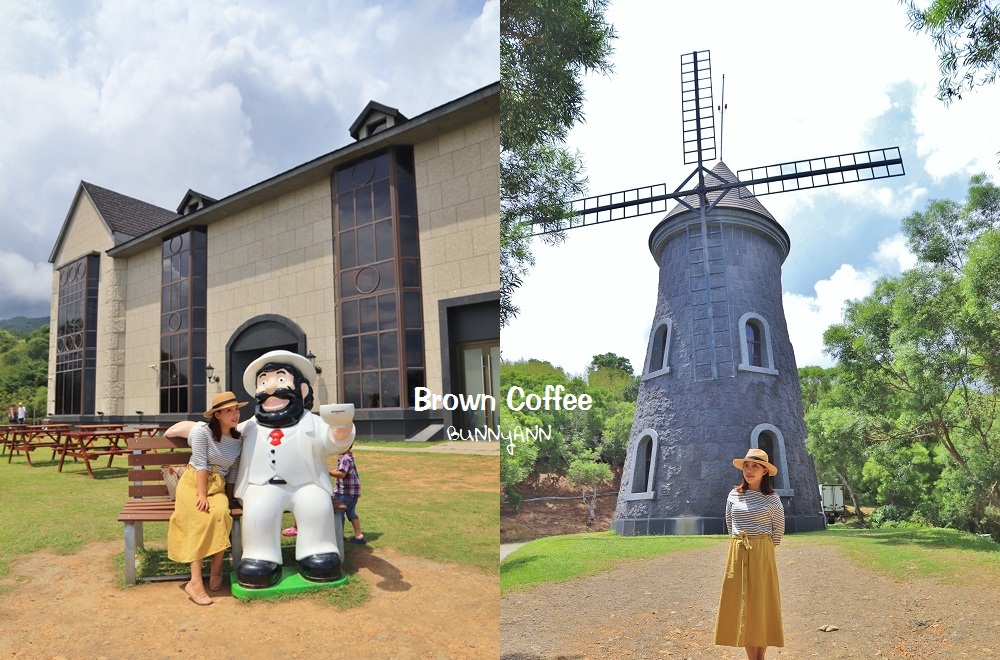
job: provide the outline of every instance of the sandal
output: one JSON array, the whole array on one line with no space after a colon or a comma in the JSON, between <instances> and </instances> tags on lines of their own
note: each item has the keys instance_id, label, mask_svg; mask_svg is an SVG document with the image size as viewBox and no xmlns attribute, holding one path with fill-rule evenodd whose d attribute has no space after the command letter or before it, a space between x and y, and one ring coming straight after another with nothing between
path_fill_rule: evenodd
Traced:
<instances>
[{"instance_id":1,"label":"sandal","mask_svg":"<svg viewBox=\"0 0 1000 660\"><path fill-rule=\"evenodd\" d=\"M285 529L281 532L283 536L289 537L293 537L297 535L297 528L293 526Z\"/></svg>"},{"instance_id":2,"label":"sandal","mask_svg":"<svg viewBox=\"0 0 1000 660\"><path fill-rule=\"evenodd\" d=\"M368 540L364 537L359 538L355 537L352 537L348 538L348 543L359 544L366 544Z\"/></svg>"},{"instance_id":3,"label":"sandal","mask_svg":"<svg viewBox=\"0 0 1000 660\"><path fill-rule=\"evenodd\" d=\"M198 594L193 591L189 582L185 584L184 591L193 602L198 605L203 606L211 605L214 601L206 594Z\"/></svg>"}]
</instances>

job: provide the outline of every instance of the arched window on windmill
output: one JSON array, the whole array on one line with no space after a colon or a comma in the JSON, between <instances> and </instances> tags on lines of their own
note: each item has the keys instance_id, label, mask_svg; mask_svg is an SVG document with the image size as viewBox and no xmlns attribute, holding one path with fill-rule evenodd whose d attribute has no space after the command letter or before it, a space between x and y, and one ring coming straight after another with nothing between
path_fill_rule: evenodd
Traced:
<instances>
[{"instance_id":1,"label":"arched window on windmill","mask_svg":"<svg viewBox=\"0 0 1000 660\"><path fill-rule=\"evenodd\" d=\"M641 434L639 440L635 443L632 461L631 479L629 492L624 495L625 500L655 499L655 480L658 437L655 429L644 429Z\"/></svg>"},{"instance_id":2,"label":"arched window on windmill","mask_svg":"<svg viewBox=\"0 0 1000 660\"><path fill-rule=\"evenodd\" d=\"M669 374L671 370L669 364L671 338L672 334L672 323L671 319L665 319L656 324L651 332L647 354L647 361L643 372L642 381L664 374Z\"/></svg>"},{"instance_id":3,"label":"arched window on windmill","mask_svg":"<svg viewBox=\"0 0 1000 660\"><path fill-rule=\"evenodd\" d=\"M741 359L738 370L776 375L778 372L774 367L773 353L771 343L771 335L768 323L761 315L749 311L741 317L739 322L741 343Z\"/></svg>"},{"instance_id":4,"label":"arched window on windmill","mask_svg":"<svg viewBox=\"0 0 1000 660\"><path fill-rule=\"evenodd\" d=\"M756 426L751 433L750 443L751 447L762 449L768 454L770 462L778 468L778 473L773 480L772 484L777 494L782 497L794 497L794 490L790 485L784 439L783 435L776 425L765 423Z\"/></svg>"}]
</instances>

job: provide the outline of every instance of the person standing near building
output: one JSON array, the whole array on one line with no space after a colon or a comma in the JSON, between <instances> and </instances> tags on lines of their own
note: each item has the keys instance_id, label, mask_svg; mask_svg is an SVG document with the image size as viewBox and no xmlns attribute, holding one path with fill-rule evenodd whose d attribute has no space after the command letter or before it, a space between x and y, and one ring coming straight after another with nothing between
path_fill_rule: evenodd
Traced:
<instances>
[{"instance_id":1,"label":"person standing near building","mask_svg":"<svg viewBox=\"0 0 1000 660\"><path fill-rule=\"evenodd\" d=\"M726 504L726 522L731 541L715 630L715 644L745 648L749 660L764 660L767 646L784 647L779 587L774 548L779 545L785 529L784 511L779 497L771 484L771 477L777 476L777 468L769 462L767 452L752 447L743 459L733 459L734 466L743 472L743 480L729 494Z\"/></svg>"},{"instance_id":2,"label":"person standing near building","mask_svg":"<svg viewBox=\"0 0 1000 660\"><path fill-rule=\"evenodd\" d=\"M23 425L25 422L26 410L23 403L19 403L19 406L17 412L18 424Z\"/></svg>"}]
</instances>

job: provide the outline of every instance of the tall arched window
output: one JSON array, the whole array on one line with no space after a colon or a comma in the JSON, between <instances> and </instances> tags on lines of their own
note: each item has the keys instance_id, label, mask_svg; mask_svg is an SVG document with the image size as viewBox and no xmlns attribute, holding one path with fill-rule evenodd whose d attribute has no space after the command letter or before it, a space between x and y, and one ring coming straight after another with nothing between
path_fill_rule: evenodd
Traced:
<instances>
[{"instance_id":1,"label":"tall arched window","mask_svg":"<svg viewBox=\"0 0 1000 660\"><path fill-rule=\"evenodd\" d=\"M645 429L634 447L629 493L625 494L625 500L655 499L655 474L658 438L654 429Z\"/></svg>"},{"instance_id":2,"label":"tall arched window","mask_svg":"<svg viewBox=\"0 0 1000 660\"><path fill-rule=\"evenodd\" d=\"M794 491L791 487L788 477L787 459L785 453L785 445L782 433L777 427L771 424L765 423L756 426L752 431L750 441L751 447L762 449L767 452L770 462L778 468L778 473L773 481L773 485L778 495L790 497L794 495Z\"/></svg>"},{"instance_id":3,"label":"tall arched window","mask_svg":"<svg viewBox=\"0 0 1000 660\"><path fill-rule=\"evenodd\" d=\"M778 371L774 367L770 328L767 322L761 315L751 312L742 315L739 322L741 340L740 345L741 359L738 370L777 375Z\"/></svg>"},{"instance_id":4,"label":"tall arched window","mask_svg":"<svg viewBox=\"0 0 1000 660\"><path fill-rule=\"evenodd\" d=\"M647 359L642 378L644 380L663 374L670 373L669 358L669 353L672 331L672 322L669 318L656 324L651 331L647 355Z\"/></svg>"}]
</instances>

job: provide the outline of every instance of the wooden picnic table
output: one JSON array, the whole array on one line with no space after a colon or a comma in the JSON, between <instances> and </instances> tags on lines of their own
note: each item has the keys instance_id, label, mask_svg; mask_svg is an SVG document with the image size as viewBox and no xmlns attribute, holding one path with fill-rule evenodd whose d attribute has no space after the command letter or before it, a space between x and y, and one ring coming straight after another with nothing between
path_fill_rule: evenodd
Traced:
<instances>
[{"instance_id":1,"label":"wooden picnic table","mask_svg":"<svg viewBox=\"0 0 1000 660\"><path fill-rule=\"evenodd\" d=\"M9 448L13 446L15 437L15 432L19 427L16 425L0 425L0 455L3 455Z\"/></svg>"},{"instance_id":2,"label":"wooden picnic table","mask_svg":"<svg viewBox=\"0 0 1000 660\"><path fill-rule=\"evenodd\" d=\"M136 426L132 427L138 432L138 437L151 437L161 435L163 431L164 431L170 427L168 426L149 425L151 426Z\"/></svg>"},{"instance_id":3,"label":"wooden picnic table","mask_svg":"<svg viewBox=\"0 0 1000 660\"><path fill-rule=\"evenodd\" d=\"M66 457L80 458L84 460L88 474L94 479L94 474L91 467L90 459L108 455L108 462L106 467L111 467L114 457L128 452L126 443L129 438L137 437L139 432L122 428L115 430L86 430L68 431L63 433L64 443L59 450L61 454L58 471L61 472Z\"/></svg>"},{"instance_id":4,"label":"wooden picnic table","mask_svg":"<svg viewBox=\"0 0 1000 660\"><path fill-rule=\"evenodd\" d=\"M8 458L9 464L15 451L23 451L28 464L33 467L30 453L36 449L45 448L52 449L52 459L62 447L62 434L71 429L69 424L46 424L44 425L27 425L11 427L5 434L10 451Z\"/></svg>"},{"instance_id":5,"label":"wooden picnic table","mask_svg":"<svg viewBox=\"0 0 1000 660\"><path fill-rule=\"evenodd\" d=\"M109 430L107 431L123 430L125 426L124 424L114 423L102 423L98 424L80 424L76 425L76 429L80 431L94 431Z\"/></svg>"}]
</instances>

